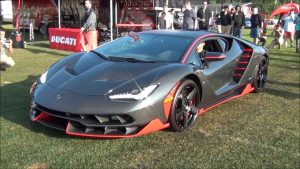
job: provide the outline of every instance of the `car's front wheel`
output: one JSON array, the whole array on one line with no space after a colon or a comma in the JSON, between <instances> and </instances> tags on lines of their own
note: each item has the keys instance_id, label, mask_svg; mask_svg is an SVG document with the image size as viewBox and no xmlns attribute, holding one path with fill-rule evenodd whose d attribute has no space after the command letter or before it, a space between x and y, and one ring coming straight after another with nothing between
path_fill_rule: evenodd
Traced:
<instances>
[{"instance_id":1,"label":"car's front wheel","mask_svg":"<svg viewBox=\"0 0 300 169\"><path fill-rule=\"evenodd\" d=\"M175 131L179 132L183 131L187 129L192 125L195 120L197 116L198 110L198 106L200 102L200 93L198 87L194 81L188 79L184 79L181 83L177 90L173 100L171 112L170 117L170 122L171 128Z\"/></svg>"},{"instance_id":2,"label":"car's front wheel","mask_svg":"<svg viewBox=\"0 0 300 169\"><path fill-rule=\"evenodd\" d=\"M262 57L262 58L258 67L255 78L253 84L254 88L254 92L258 93L263 91L265 86L266 80L267 82L268 66L268 59L266 57Z\"/></svg>"}]
</instances>

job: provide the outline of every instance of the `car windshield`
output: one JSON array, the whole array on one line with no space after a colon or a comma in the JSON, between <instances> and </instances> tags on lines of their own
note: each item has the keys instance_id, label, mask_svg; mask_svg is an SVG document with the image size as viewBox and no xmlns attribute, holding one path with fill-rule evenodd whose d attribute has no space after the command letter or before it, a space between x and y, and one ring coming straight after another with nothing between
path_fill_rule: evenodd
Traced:
<instances>
[{"instance_id":1,"label":"car windshield","mask_svg":"<svg viewBox=\"0 0 300 169\"><path fill-rule=\"evenodd\" d=\"M184 37L180 36L168 35L157 34L145 33L134 33L115 40L100 47L94 50L99 53L100 53L106 57L110 60L118 61L147 62L180 62L181 58L193 40L193 38Z\"/></svg>"}]
</instances>

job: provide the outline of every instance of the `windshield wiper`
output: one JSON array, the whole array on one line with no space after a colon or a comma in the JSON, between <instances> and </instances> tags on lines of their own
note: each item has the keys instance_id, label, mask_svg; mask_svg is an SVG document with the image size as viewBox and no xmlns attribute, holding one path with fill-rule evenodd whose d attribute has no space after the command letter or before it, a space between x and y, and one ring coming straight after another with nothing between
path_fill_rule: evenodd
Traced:
<instances>
[{"instance_id":1,"label":"windshield wiper","mask_svg":"<svg viewBox=\"0 0 300 169\"><path fill-rule=\"evenodd\" d=\"M136 63L136 62L143 63L155 63L155 61L143 60L138 59L130 57L123 57L109 56L108 59L114 61L124 61Z\"/></svg>"},{"instance_id":2,"label":"windshield wiper","mask_svg":"<svg viewBox=\"0 0 300 169\"><path fill-rule=\"evenodd\" d=\"M94 50L89 51L95 54L103 59L107 60L107 57L101 53Z\"/></svg>"}]
</instances>

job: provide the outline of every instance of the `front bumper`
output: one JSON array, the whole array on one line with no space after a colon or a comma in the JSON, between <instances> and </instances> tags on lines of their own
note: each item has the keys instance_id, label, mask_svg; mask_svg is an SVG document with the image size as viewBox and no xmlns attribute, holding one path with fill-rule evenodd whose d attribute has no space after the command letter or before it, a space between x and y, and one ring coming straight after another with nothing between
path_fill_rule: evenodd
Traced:
<instances>
[{"instance_id":1,"label":"front bumper","mask_svg":"<svg viewBox=\"0 0 300 169\"><path fill-rule=\"evenodd\" d=\"M97 115L83 115L73 114L61 112L50 110L42 106L36 105L31 108L30 115L31 120L38 122L52 128L64 131L69 135L88 137L107 138L120 138L133 137L143 135L151 132L169 127L169 123L164 124L159 118L151 120L149 123L143 125L137 126L133 126L135 119L129 115L107 115L103 116Z\"/></svg>"}]
</instances>

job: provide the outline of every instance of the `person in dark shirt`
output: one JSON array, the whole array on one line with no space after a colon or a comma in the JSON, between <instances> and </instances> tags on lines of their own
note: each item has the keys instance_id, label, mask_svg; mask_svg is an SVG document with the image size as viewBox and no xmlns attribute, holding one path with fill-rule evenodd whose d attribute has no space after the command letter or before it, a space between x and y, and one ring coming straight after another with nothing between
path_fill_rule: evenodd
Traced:
<instances>
[{"instance_id":1,"label":"person in dark shirt","mask_svg":"<svg viewBox=\"0 0 300 169\"><path fill-rule=\"evenodd\" d=\"M244 25L245 21L245 17L244 13L240 10L240 6L238 4L235 8L235 13L233 15L232 19L234 23L233 24L233 36L235 36L241 38L242 38L242 28Z\"/></svg>"},{"instance_id":2,"label":"person in dark shirt","mask_svg":"<svg viewBox=\"0 0 300 169\"><path fill-rule=\"evenodd\" d=\"M204 1L203 3L203 7L199 8L199 10L197 12L197 17L198 21L199 29L204 30L208 30L209 26L209 21L212 16L211 17L211 12L207 7L207 1Z\"/></svg>"},{"instance_id":3,"label":"person in dark shirt","mask_svg":"<svg viewBox=\"0 0 300 169\"><path fill-rule=\"evenodd\" d=\"M267 38L267 30L265 27L260 35L258 44L259 43L260 45L260 42L262 46L265 46Z\"/></svg>"},{"instance_id":4,"label":"person in dark shirt","mask_svg":"<svg viewBox=\"0 0 300 169\"><path fill-rule=\"evenodd\" d=\"M224 9L220 14L221 31L221 33L226 34L230 35L228 34L230 34L231 26L231 21L232 19L230 13L229 8L226 4L224 7Z\"/></svg>"},{"instance_id":5,"label":"person in dark shirt","mask_svg":"<svg viewBox=\"0 0 300 169\"><path fill-rule=\"evenodd\" d=\"M90 0L85 0L85 6L86 10L85 15L83 21L83 26L81 27L81 31L83 36L81 39L82 50L85 51L89 51L96 48L97 46L97 40L96 21L96 15L93 9L92 10L92 5Z\"/></svg>"},{"instance_id":6,"label":"person in dark shirt","mask_svg":"<svg viewBox=\"0 0 300 169\"><path fill-rule=\"evenodd\" d=\"M195 25L195 23L197 18L196 14L192 8L191 5L190 1L187 1L185 6L186 8L184 12L184 16L183 21L182 29L187 30L194 30L195 28L196 23Z\"/></svg>"},{"instance_id":7,"label":"person in dark shirt","mask_svg":"<svg viewBox=\"0 0 300 169\"><path fill-rule=\"evenodd\" d=\"M250 23L251 21L251 26L250 37L253 38L253 43L258 44L259 40L260 32L260 28L263 28L263 21L261 16L258 12L258 8L253 8L253 14L251 16Z\"/></svg>"},{"instance_id":8,"label":"person in dark shirt","mask_svg":"<svg viewBox=\"0 0 300 169\"><path fill-rule=\"evenodd\" d=\"M158 25L158 29L166 29L166 21L165 16L166 18L166 13L164 12L162 12L160 17L159 18Z\"/></svg>"}]
</instances>

